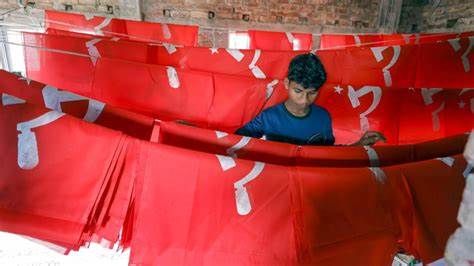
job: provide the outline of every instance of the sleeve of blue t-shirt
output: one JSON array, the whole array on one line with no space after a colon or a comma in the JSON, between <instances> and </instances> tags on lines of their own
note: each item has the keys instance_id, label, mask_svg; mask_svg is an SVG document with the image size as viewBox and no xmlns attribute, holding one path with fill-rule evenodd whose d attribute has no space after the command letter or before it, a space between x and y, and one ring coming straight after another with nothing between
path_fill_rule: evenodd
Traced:
<instances>
[{"instance_id":1,"label":"sleeve of blue t-shirt","mask_svg":"<svg viewBox=\"0 0 474 266\"><path fill-rule=\"evenodd\" d=\"M264 135L264 131L263 126L264 128L263 116L263 112L258 115L252 120L236 131L235 134L245 136L256 138L260 138Z\"/></svg>"},{"instance_id":2,"label":"sleeve of blue t-shirt","mask_svg":"<svg viewBox=\"0 0 474 266\"><path fill-rule=\"evenodd\" d=\"M325 124L325 130L324 128L326 142L326 145L334 145L335 142L335 138L333 134L332 123L332 119L329 113L330 112L327 112L327 116L328 120Z\"/></svg>"}]
</instances>

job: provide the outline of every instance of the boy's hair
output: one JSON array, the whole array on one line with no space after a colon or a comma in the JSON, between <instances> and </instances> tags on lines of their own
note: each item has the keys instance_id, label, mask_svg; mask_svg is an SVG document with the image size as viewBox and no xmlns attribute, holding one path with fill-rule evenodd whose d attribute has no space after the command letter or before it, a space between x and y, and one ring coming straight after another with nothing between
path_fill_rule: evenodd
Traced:
<instances>
[{"instance_id":1,"label":"boy's hair","mask_svg":"<svg viewBox=\"0 0 474 266\"><path fill-rule=\"evenodd\" d=\"M301 85L305 88L314 88L317 90L325 83L327 78L326 73L324 67L318 57L311 53L306 54L302 54L295 57L291 60L288 71L288 75L287 77L289 81L293 81Z\"/></svg>"}]
</instances>

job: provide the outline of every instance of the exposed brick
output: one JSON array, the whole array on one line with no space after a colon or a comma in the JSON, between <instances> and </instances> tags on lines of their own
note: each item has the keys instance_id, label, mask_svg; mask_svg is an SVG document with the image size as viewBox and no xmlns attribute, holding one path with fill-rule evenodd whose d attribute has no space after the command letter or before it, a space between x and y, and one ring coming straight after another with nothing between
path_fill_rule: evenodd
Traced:
<instances>
[{"instance_id":1,"label":"exposed brick","mask_svg":"<svg viewBox=\"0 0 474 266\"><path fill-rule=\"evenodd\" d=\"M416 0L405 0L403 4L398 31L411 33L415 24L417 31L424 32L458 31L470 31L474 30L474 26L471 22L474 18L474 4L472 0L457 0L441 1L439 5L436 8L429 4L425 5L420 5ZM447 22L451 19L458 19L456 24L451 28L447 28Z\"/></svg>"},{"instance_id":2,"label":"exposed brick","mask_svg":"<svg viewBox=\"0 0 474 266\"><path fill-rule=\"evenodd\" d=\"M293 28L298 27L298 25L311 25L317 23L321 25L334 25L334 21L338 20L340 25L346 25L351 27L354 15L359 22L360 20L360 25L367 25L367 28L375 28L377 20L372 17L377 17L379 4L377 0L340 0L336 1L322 0L227 0L223 1L205 0L193 0L195 1L175 0L168 1L160 0L144 0L144 11L146 18L153 19L156 14L162 13L162 5L157 3L164 3L170 9L178 11L189 15L178 17L188 18L198 22L207 23L208 18L207 15L208 11L212 11L216 13L214 20L218 25L230 25L233 21L237 21L241 22L243 14L248 14L250 18L250 22L254 22L266 24L278 23L291 24ZM329 16L320 16L324 12L331 13Z\"/></svg>"}]
</instances>

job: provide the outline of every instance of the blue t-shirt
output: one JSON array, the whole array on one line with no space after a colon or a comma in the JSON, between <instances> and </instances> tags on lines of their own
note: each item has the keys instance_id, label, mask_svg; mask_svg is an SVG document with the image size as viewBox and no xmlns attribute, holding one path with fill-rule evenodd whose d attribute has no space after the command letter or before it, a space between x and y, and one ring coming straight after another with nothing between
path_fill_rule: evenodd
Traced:
<instances>
[{"instance_id":1,"label":"blue t-shirt","mask_svg":"<svg viewBox=\"0 0 474 266\"><path fill-rule=\"evenodd\" d=\"M289 112L283 102L265 110L244 126L236 131L236 134L257 138L265 136L267 140L285 142L300 145L333 145L335 141L332 130L332 122L329 112L323 108L314 104L311 105L308 114L303 117L295 116Z\"/></svg>"}]
</instances>

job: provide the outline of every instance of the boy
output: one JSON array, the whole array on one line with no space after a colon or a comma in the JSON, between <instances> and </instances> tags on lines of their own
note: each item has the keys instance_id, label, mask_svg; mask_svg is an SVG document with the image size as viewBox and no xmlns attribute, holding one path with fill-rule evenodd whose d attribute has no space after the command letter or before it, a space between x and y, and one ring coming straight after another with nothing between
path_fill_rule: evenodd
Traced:
<instances>
[{"instance_id":1,"label":"boy","mask_svg":"<svg viewBox=\"0 0 474 266\"><path fill-rule=\"evenodd\" d=\"M236 131L236 134L257 138L264 136L268 140L284 142L300 145L334 145L335 140L332 130L332 123L330 115L327 110L314 104L318 91L322 86L326 80L326 73L320 59L315 55L310 53L299 55L292 59L289 66L288 75L284 82L285 87L288 92L288 97L285 102L266 109L251 121ZM360 140L350 145L372 145L381 140L385 141L385 137L381 133L373 131L368 131L362 136Z\"/></svg>"}]
</instances>

